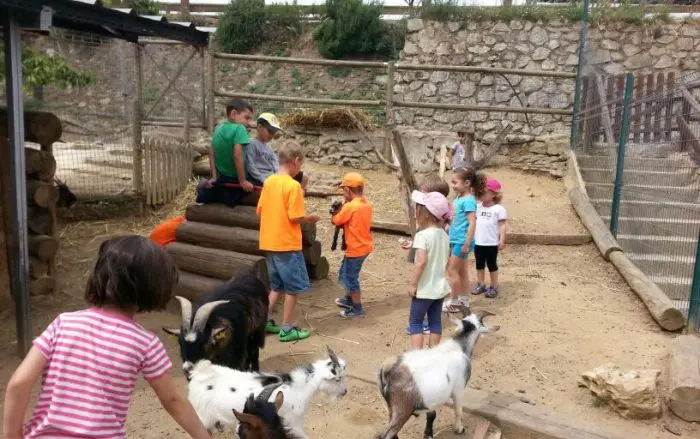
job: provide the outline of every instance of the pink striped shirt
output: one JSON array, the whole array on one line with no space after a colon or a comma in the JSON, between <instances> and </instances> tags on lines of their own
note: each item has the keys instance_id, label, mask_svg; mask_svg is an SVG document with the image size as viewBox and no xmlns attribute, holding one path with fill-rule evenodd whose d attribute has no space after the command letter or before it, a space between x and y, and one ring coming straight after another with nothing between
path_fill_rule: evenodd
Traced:
<instances>
[{"instance_id":1,"label":"pink striped shirt","mask_svg":"<svg viewBox=\"0 0 700 439\"><path fill-rule=\"evenodd\" d=\"M95 308L76 312L60 314L39 337L34 340L34 345L48 360L42 375L42 387L32 417L25 426L24 439L77 438L126 438L125 423L129 404L139 373L147 380L154 380L165 374L172 366L164 347L159 339L132 319L103 310Z\"/></svg>"}]
</instances>

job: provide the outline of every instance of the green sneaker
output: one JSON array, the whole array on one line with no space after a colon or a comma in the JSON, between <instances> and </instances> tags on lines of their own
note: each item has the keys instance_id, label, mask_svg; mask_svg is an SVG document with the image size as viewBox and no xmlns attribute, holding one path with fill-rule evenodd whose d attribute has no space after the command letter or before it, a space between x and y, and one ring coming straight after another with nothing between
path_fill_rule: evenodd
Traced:
<instances>
[{"instance_id":1,"label":"green sneaker","mask_svg":"<svg viewBox=\"0 0 700 439\"><path fill-rule=\"evenodd\" d=\"M270 334L279 334L281 330L281 327L277 325L276 324L274 320L270 320L266 323L265 330L266 332Z\"/></svg>"},{"instance_id":2,"label":"green sneaker","mask_svg":"<svg viewBox=\"0 0 700 439\"><path fill-rule=\"evenodd\" d=\"M310 335L310 331L296 327L293 327L290 331L286 332L280 329L279 336L281 342L286 342L302 340L308 338Z\"/></svg>"}]
</instances>

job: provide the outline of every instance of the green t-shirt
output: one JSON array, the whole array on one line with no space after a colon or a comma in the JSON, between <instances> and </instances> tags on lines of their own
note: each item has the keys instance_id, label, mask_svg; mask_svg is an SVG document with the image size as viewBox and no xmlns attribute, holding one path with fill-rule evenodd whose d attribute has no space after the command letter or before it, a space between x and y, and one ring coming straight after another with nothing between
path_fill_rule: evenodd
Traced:
<instances>
[{"instance_id":1,"label":"green t-shirt","mask_svg":"<svg viewBox=\"0 0 700 439\"><path fill-rule=\"evenodd\" d=\"M238 177L234 159L234 146L240 144L244 146L243 151L244 167L246 158L246 150L245 145L249 144L249 137L247 129L244 125L232 122L228 120L216 127L212 137L212 144L217 174L234 178Z\"/></svg>"}]
</instances>

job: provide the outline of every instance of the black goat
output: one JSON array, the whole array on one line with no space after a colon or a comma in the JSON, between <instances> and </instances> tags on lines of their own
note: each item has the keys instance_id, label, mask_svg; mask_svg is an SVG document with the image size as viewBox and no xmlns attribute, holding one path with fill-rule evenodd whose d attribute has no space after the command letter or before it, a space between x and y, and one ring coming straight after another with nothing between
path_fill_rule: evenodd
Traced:
<instances>
[{"instance_id":1,"label":"black goat","mask_svg":"<svg viewBox=\"0 0 700 439\"><path fill-rule=\"evenodd\" d=\"M69 208L77 201L77 197L68 187L65 183L57 178L53 178L59 193L59 198L57 204L58 207L65 207Z\"/></svg>"},{"instance_id":2,"label":"black goat","mask_svg":"<svg viewBox=\"0 0 700 439\"><path fill-rule=\"evenodd\" d=\"M176 296L182 307L182 325L180 329L162 328L166 333L177 336L183 362L183 370L187 376L196 362L202 359L209 359L212 363L240 370L259 371L259 349L264 348L269 298L267 288L263 282L252 274L244 274L228 282L202 297L194 309L190 301L180 296Z\"/></svg>"},{"instance_id":3,"label":"black goat","mask_svg":"<svg viewBox=\"0 0 700 439\"><path fill-rule=\"evenodd\" d=\"M275 389L281 385L281 383L266 386L256 399L252 393L248 396L242 413L234 409L233 410L234 415L239 422L237 429L239 439L297 439L289 429L285 428L278 412L284 401L284 396L281 391L277 393L274 404L268 401Z\"/></svg>"}]
</instances>

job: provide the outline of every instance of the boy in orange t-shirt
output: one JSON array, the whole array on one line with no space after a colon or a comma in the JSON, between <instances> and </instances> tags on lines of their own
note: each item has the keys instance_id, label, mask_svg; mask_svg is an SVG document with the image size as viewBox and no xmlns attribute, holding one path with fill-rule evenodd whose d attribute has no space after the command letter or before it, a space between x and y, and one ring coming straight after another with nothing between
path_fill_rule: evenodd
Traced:
<instances>
[{"instance_id":1,"label":"boy in orange t-shirt","mask_svg":"<svg viewBox=\"0 0 700 439\"><path fill-rule=\"evenodd\" d=\"M345 255L340 266L338 279L347 293L344 297L335 299L335 303L343 309L340 314L344 318L363 317L365 313L361 300L361 290L359 280L359 275L364 261L373 250L373 239L371 231L372 217L372 206L363 195L364 187L363 177L358 173L352 172L345 175L341 183L341 188L345 202L338 212L334 213L331 220L334 225L343 227L343 232L346 246Z\"/></svg>"},{"instance_id":2,"label":"boy in orange t-shirt","mask_svg":"<svg viewBox=\"0 0 700 439\"><path fill-rule=\"evenodd\" d=\"M278 154L280 164L279 171L265 180L256 211L260 219L260 237L259 246L261 250L265 251L270 285L268 320L266 327L267 332L279 334L280 341L285 342L301 340L310 337L309 331L292 325L298 295L306 292L311 287L302 250L302 239L301 224L316 223L319 219L319 215L305 215L303 193L300 183L293 178L301 171L303 156L301 146L294 142L287 142L280 147ZM283 321L280 328L271 317L274 307L280 295L284 295Z\"/></svg>"}]
</instances>

